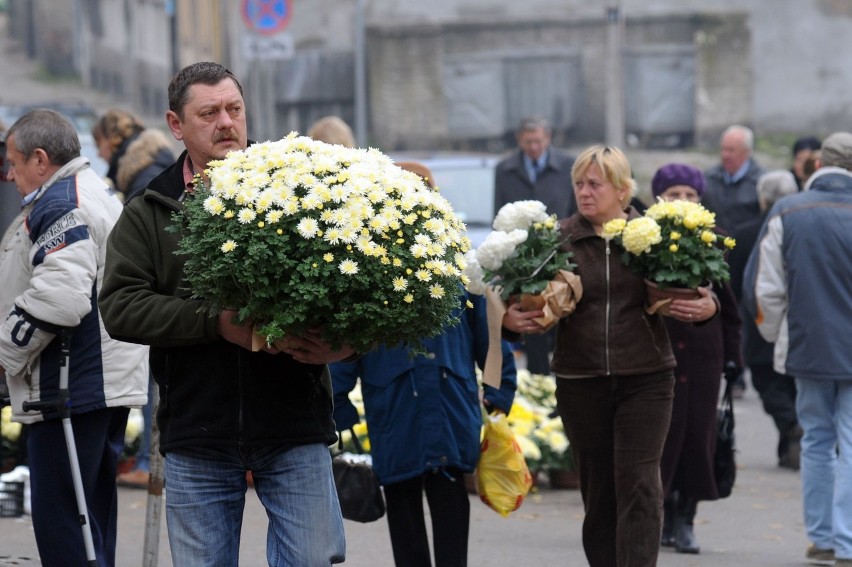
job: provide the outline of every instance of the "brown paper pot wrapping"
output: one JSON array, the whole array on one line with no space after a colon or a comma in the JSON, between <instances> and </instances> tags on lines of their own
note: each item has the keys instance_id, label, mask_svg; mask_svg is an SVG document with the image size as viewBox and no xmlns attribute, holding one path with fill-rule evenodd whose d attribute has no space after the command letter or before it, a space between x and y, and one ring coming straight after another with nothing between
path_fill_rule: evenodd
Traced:
<instances>
[{"instance_id":1,"label":"brown paper pot wrapping","mask_svg":"<svg viewBox=\"0 0 852 567\"><path fill-rule=\"evenodd\" d=\"M542 309L545 316L533 319L544 328L548 329L556 324L560 318L572 313L582 297L582 286L579 276L566 270L560 270L554 279L550 282L541 294L518 298L522 305L531 305L533 309ZM487 287L486 294L487 315L489 331L489 346L483 371L483 382L496 388L500 387L501 379L502 357L501 342L502 320L507 308L497 292L491 287Z\"/></svg>"},{"instance_id":2,"label":"brown paper pot wrapping","mask_svg":"<svg viewBox=\"0 0 852 567\"><path fill-rule=\"evenodd\" d=\"M536 310L543 310L545 315L533 320L545 329L550 329L563 317L573 312L583 293L581 281L579 276L566 270L560 270L554 278L547 286L541 294L522 294L517 300L523 311Z\"/></svg>"},{"instance_id":3,"label":"brown paper pot wrapping","mask_svg":"<svg viewBox=\"0 0 852 567\"><path fill-rule=\"evenodd\" d=\"M701 297L699 292L695 289L683 288L668 288L662 289L655 283L649 280L645 280L647 296L647 305L645 309L647 313L666 316L670 316L670 303L675 299L697 299Z\"/></svg>"}]
</instances>

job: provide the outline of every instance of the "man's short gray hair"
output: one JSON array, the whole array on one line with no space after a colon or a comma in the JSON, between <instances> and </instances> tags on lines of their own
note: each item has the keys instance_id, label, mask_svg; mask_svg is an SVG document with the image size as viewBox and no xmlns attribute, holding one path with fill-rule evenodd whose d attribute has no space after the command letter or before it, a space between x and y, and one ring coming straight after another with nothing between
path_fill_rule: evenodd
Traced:
<instances>
[{"instance_id":1,"label":"man's short gray hair","mask_svg":"<svg viewBox=\"0 0 852 567\"><path fill-rule=\"evenodd\" d=\"M735 124L737 125L732 125L725 129L721 137L724 137L730 133L737 133L741 134L745 148L751 153L754 149L754 134L752 129L743 125Z\"/></svg>"},{"instance_id":2,"label":"man's short gray hair","mask_svg":"<svg viewBox=\"0 0 852 567\"><path fill-rule=\"evenodd\" d=\"M25 158L29 159L37 149L41 148L47 155L52 165L61 166L80 156L81 147L78 135L70 120L60 113L50 109L42 108L37 108L26 113L13 124L6 134L7 142L13 135L15 145Z\"/></svg>"}]
</instances>

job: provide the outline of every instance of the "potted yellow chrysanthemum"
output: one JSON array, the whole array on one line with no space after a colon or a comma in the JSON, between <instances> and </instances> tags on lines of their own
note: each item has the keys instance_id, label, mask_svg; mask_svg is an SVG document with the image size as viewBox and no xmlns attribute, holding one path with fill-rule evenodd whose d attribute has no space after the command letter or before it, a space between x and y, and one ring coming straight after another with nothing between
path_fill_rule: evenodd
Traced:
<instances>
[{"instance_id":1,"label":"potted yellow chrysanthemum","mask_svg":"<svg viewBox=\"0 0 852 567\"><path fill-rule=\"evenodd\" d=\"M679 200L675 201L660 201L649 208L643 216L629 221L615 219L605 224L602 236L616 242L624 248L623 262L645 277L650 287L649 292L653 294L655 289L662 290L677 288L689 290L712 283L722 283L730 280L729 268L725 258L725 250L733 248L736 242L730 237L720 238L715 231L715 215L698 203ZM652 306L656 303L652 298L649 302Z\"/></svg>"},{"instance_id":2,"label":"potted yellow chrysanthemum","mask_svg":"<svg viewBox=\"0 0 852 567\"><path fill-rule=\"evenodd\" d=\"M287 334L300 334L315 328L335 347L347 342L362 353L381 343L395 344L403 340L416 346L421 338L434 335L454 319L452 313L459 305L464 253L470 248L464 227L443 195L428 188L420 177L396 166L378 150L350 149L291 134L282 140L256 144L211 163L205 172L209 181L196 183L197 190L188 198L176 224L183 233L179 253L187 256L185 271L194 296L206 299L212 314L226 308L237 310L239 321L254 321L257 333L270 345Z\"/></svg>"}]
</instances>

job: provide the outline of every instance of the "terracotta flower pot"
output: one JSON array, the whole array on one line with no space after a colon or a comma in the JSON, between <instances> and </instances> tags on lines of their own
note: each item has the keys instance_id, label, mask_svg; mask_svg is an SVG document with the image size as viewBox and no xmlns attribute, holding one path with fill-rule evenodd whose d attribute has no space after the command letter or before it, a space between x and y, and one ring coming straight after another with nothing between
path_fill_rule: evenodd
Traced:
<instances>
[{"instance_id":1,"label":"terracotta flower pot","mask_svg":"<svg viewBox=\"0 0 852 567\"><path fill-rule=\"evenodd\" d=\"M546 303L546 299L540 294L529 294L525 293L518 295L514 295L509 298L508 302L510 305L515 303L519 304L522 311L542 310Z\"/></svg>"},{"instance_id":2,"label":"terracotta flower pot","mask_svg":"<svg viewBox=\"0 0 852 567\"><path fill-rule=\"evenodd\" d=\"M117 463L117 474L123 474L132 471L136 463L136 457L131 456L124 459L120 459Z\"/></svg>"},{"instance_id":3,"label":"terracotta flower pot","mask_svg":"<svg viewBox=\"0 0 852 567\"><path fill-rule=\"evenodd\" d=\"M701 297L699 293L696 289L684 288L666 288L662 289L655 283L649 280L645 280L647 296L647 304L646 311L650 314L657 314L665 316L670 316L670 304L673 299L697 299Z\"/></svg>"}]
</instances>

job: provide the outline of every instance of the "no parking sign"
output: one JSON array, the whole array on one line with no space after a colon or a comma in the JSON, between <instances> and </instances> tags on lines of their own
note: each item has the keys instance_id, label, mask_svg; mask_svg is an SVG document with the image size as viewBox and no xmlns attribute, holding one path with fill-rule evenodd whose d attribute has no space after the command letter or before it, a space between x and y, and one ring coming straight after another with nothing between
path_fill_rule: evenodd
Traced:
<instances>
[{"instance_id":1,"label":"no parking sign","mask_svg":"<svg viewBox=\"0 0 852 567\"><path fill-rule=\"evenodd\" d=\"M290 0L242 0L242 13L243 19L248 29L262 35L274 35L284 31L290 21L292 13L292 8Z\"/></svg>"},{"instance_id":2,"label":"no parking sign","mask_svg":"<svg viewBox=\"0 0 852 567\"><path fill-rule=\"evenodd\" d=\"M292 58L295 50L292 36L284 31L290 21L292 14L291 0L242 0L242 17L247 28L250 33L242 34L242 44L244 56L249 60L278 60Z\"/></svg>"}]
</instances>

